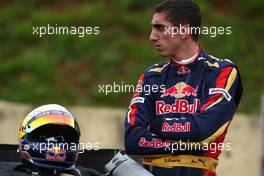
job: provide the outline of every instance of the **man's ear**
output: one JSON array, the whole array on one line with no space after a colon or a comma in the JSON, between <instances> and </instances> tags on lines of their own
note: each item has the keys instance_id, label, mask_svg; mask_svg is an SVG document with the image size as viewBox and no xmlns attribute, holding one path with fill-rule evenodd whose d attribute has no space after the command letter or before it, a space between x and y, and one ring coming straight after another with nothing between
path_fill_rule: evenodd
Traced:
<instances>
[{"instance_id":1,"label":"man's ear","mask_svg":"<svg viewBox=\"0 0 264 176\"><path fill-rule=\"evenodd\" d=\"M186 25L180 25L179 31L180 33L180 39L186 39L191 33L191 29L189 25L185 24Z\"/></svg>"}]
</instances>

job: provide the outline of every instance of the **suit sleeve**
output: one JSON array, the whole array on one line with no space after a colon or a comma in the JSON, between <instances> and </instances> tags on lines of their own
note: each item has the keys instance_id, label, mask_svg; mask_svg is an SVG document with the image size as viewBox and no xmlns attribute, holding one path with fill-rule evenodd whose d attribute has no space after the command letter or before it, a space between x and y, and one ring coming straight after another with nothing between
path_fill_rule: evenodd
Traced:
<instances>
[{"instance_id":1,"label":"suit sleeve","mask_svg":"<svg viewBox=\"0 0 264 176\"><path fill-rule=\"evenodd\" d=\"M151 123L151 131L156 134L161 138L176 141L196 142L209 143L213 141L218 137L226 133L228 127L232 119L241 97L242 91L242 87L239 73L236 67L231 66L227 66L229 67L222 68L217 77L212 77L208 80L208 86L206 89L206 94L205 98L201 102L199 107L196 113L183 118L160 119L156 118ZM186 127L185 129L179 127Z\"/></svg>"},{"instance_id":2,"label":"suit sleeve","mask_svg":"<svg viewBox=\"0 0 264 176\"><path fill-rule=\"evenodd\" d=\"M145 78L144 72L140 77L137 87L128 110L125 120L125 149L128 154L162 154L166 153L166 147L170 145L170 141L160 139L158 136L151 133L148 128L150 122L153 118L155 116L154 103L153 97L151 93L144 91L144 86L148 85Z\"/></svg>"}]
</instances>

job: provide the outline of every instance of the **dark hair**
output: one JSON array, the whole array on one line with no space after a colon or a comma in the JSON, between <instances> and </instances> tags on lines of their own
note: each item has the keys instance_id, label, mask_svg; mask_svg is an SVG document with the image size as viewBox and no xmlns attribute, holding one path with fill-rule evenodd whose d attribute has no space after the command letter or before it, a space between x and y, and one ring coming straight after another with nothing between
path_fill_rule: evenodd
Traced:
<instances>
[{"instance_id":1,"label":"dark hair","mask_svg":"<svg viewBox=\"0 0 264 176\"><path fill-rule=\"evenodd\" d=\"M194 28L200 27L201 25L201 13L199 8L197 4L192 0L165 0L158 4L153 12L158 13L165 12L167 16L167 18L171 23L177 27L181 26L179 25L189 24L192 30L191 32L193 40L197 41L199 33Z\"/></svg>"}]
</instances>

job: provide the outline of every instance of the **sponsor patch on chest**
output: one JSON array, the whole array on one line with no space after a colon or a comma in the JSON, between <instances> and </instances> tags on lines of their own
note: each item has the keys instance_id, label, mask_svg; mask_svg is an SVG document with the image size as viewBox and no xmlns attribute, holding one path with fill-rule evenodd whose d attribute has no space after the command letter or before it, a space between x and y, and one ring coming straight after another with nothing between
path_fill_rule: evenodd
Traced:
<instances>
[{"instance_id":1,"label":"sponsor patch on chest","mask_svg":"<svg viewBox=\"0 0 264 176\"><path fill-rule=\"evenodd\" d=\"M165 104L165 102L163 101L156 101L156 115L159 115L171 113L187 113L192 114L196 112L198 107L200 103L200 100L198 99L194 99L193 104L188 104L190 103L186 100L182 99L175 99L175 103L173 104Z\"/></svg>"}]
</instances>

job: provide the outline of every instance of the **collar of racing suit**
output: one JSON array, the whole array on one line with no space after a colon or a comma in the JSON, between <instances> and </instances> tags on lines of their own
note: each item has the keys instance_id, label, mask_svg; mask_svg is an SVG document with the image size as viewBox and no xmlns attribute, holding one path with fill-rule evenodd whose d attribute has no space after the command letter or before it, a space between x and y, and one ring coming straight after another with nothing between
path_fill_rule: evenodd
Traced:
<instances>
[{"instance_id":1,"label":"collar of racing suit","mask_svg":"<svg viewBox=\"0 0 264 176\"><path fill-rule=\"evenodd\" d=\"M172 58L172 61L176 64L183 65L187 65L193 62L197 57L199 53L198 51L196 54L195 54L191 57L187 59L185 59L178 61Z\"/></svg>"},{"instance_id":2,"label":"collar of racing suit","mask_svg":"<svg viewBox=\"0 0 264 176\"><path fill-rule=\"evenodd\" d=\"M180 61L178 61L172 58L170 60L170 66L173 67L187 66L191 66L192 65L197 61L199 57L203 57L203 52L202 47L199 43L199 50L191 57L187 59L184 59Z\"/></svg>"}]
</instances>

